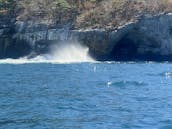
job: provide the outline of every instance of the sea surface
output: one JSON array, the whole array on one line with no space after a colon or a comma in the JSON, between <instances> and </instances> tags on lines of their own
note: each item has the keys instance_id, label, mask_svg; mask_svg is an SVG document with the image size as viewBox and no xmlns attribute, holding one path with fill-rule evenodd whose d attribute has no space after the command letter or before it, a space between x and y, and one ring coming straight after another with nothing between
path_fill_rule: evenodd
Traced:
<instances>
[{"instance_id":1,"label":"sea surface","mask_svg":"<svg viewBox=\"0 0 172 129\"><path fill-rule=\"evenodd\" d=\"M24 63L18 64L2 63L1 61L0 68L0 129L172 129L172 63L166 63L142 62L139 63L131 62L105 62L83 63L71 63L63 64L53 63Z\"/></svg>"}]
</instances>

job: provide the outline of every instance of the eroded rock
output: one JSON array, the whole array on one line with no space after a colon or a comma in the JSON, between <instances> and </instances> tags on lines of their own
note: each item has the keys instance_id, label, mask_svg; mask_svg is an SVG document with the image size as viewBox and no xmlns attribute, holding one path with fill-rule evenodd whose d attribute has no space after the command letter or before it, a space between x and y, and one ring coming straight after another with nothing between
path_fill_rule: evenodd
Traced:
<instances>
[{"instance_id":1,"label":"eroded rock","mask_svg":"<svg viewBox=\"0 0 172 129\"><path fill-rule=\"evenodd\" d=\"M57 45L62 42L78 42L89 47L89 51L91 55L95 58L99 60L158 60L172 60L172 15L168 14L161 14L161 15L149 17L142 17L137 21L133 23L126 23L126 25L116 28L111 27L110 29L89 29L73 30L68 27L63 28L59 29L51 29L47 27L41 25L33 25L33 27L25 23L16 24L16 31L12 33L7 31L8 29L0 29L1 46L5 42L5 46L9 46L6 44L14 44L17 40L20 50L23 46L26 53L19 51L18 57L26 55L30 52L39 54L49 52L52 45ZM13 48L8 49L2 51L13 51ZM10 53L8 57L14 57ZM8 42L4 40L10 39ZM36 29L32 29L36 26ZM14 46L14 50L17 48ZM17 45L12 45L13 46Z\"/></svg>"}]
</instances>

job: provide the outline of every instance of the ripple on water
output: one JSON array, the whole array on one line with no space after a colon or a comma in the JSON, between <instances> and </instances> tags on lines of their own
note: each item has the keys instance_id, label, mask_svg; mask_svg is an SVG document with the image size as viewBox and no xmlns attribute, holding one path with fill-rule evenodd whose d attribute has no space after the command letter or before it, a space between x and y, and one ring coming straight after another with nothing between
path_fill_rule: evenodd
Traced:
<instances>
[{"instance_id":1,"label":"ripple on water","mask_svg":"<svg viewBox=\"0 0 172 129\"><path fill-rule=\"evenodd\" d=\"M114 82L111 81L107 82L107 86L112 86L119 87L132 86L143 86L148 85L148 84L141 81L118 81Z\"/></svg>"},{"instance_id":2,"label":"ripple on water","mask_svg":"<svg viewBox=\"0 0 172 129\"><path fill-rule=\"evenodd\" d=\"M0 128L4 129L17 128L77 128L107 128L124 129L126 128L137 129L141 128L146 129L172 129L172 124L171 114L172 110L172 97L171 93L172 89L172 79L167 79L166 77L171 76L171 65L167 64L161 64L155 63L151 64L143 63L142 64L138 63L131 64L123 63L110 64L106 63L99 63L91 64L93 63L61 64L47 64L43 63L39 64L5 65L0 64ZM161 84L161 79L165 83Z\"/></svg>"}]
</instances>

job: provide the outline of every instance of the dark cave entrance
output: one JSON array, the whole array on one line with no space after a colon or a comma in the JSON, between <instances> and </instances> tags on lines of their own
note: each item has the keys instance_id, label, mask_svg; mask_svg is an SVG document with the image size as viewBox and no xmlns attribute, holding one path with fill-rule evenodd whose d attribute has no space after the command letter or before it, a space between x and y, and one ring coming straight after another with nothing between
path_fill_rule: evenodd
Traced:
<instances>
[{"instance_id":1,"label":"dark cave entrance","mask_svg":"<svg viewBox=\"0 0 172 129\"><path fill-rule=\"evenodd\" d=\"M143 34L135 32L133 32L126 35L125 35L116 43L115 44L110 54L109 59L113 61L155 61L159 62L166 61L172 61L172 55L161 55L160 51L160 47L161 47L157 40L155 38L147 36Z\"/></svg>"},{"instance_id":2,"label":"dark cave entrance","mask_svg":"<svg viewBox=\"0 0 172 129\"><path fill-rule=\"evenodd\" d=\"M135 43L135 41L130 38L129 38L126 36L124 36L121 40L120 39L114 47L110 54L111 59L114 60L125 61L136 60L138 56L138 46L136 45L139 45Z\"/></svg>"}]
</instances>

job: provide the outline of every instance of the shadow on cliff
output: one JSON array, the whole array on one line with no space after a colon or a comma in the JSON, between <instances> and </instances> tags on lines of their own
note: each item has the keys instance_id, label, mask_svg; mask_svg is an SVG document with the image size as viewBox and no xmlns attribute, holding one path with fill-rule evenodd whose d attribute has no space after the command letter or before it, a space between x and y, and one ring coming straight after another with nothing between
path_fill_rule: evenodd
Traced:
<instances>
[{"instance_id":1,"label":"shadow on cliff","mask_svg":"<svg viewBox=\"0 0 172 129\"><path fill-rule=\"evenodd\" d=\"M32 48L29 44L29 43L23 40L19 40L15 39L10 36L5 36L7 37L0 38L0 57L1 59L10 58L17 59L21 57L23 57L30 54L32 50Z\"/></svg>"},{"instance_id":2,"label":"shadow on cliff","mask_svg":"<svg viewBox=\"0 0 172 129\"><path fill-rule=\"evenodd\" d=\"M160 49L159 42L155 39L151 37L147 37L144 35L140 34L136 32L132 32L125 35L117 42L115 44L113 48L110 53L104 60L117 61L154 61L158 62L167 61L172 61L172 55L161 55L160 53Z\"/></svg>"}]
</instances>

